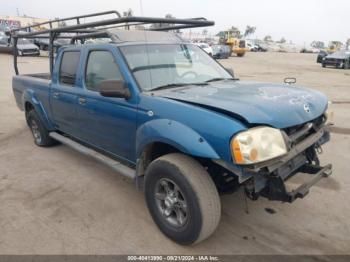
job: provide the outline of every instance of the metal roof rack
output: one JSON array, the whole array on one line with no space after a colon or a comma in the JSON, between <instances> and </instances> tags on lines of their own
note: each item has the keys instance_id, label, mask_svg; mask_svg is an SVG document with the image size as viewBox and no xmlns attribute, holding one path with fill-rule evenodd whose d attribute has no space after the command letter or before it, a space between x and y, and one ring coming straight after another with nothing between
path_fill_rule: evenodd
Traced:
<instances>
[{"instance_id":1,"label":"metal roof rack","mask_svg":"<svg viewBox=\"0 0 350 262\"><path fill-rule=\"evenodd\" d=\"M52 74L54 58L54 50L53 46L55 39L71 39L71 43L78 39L82 41L86 38L97 37L108 37L112 36L108 33L107 29L122 27L129 30L131 26L143 26L144 30L157 31L167 31L191 28L211 26L215 23L204 18L179 19L173 18L158 18L134 16L130 16L122 17L119 12L113 10L110 11L95 13L84 15L52 20L46 22L34 24L29 26L13 29L7 32L5 32L13 38L14 46L13 50L14 60L14 66L16 74L18 74L17 59L17 43L19 38L49 38L49 44L50 72ZM83 19L92 17L97 18L106 15L116 15L116 18L107 19L91 22L81 23ZM41 26L50 28L38 31L35 29ZM64 25L68 22L73 23L72 25ZM157 27L152 27L153 24L157 24ZM56 23L57 27L53 27Z\"/></svg>"}]
</instances>

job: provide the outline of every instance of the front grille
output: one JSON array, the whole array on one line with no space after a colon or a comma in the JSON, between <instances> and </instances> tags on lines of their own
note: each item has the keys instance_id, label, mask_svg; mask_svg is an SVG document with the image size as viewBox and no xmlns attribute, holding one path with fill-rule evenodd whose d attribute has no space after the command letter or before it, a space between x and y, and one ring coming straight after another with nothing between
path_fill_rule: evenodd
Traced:
<instances>
[{"instance_id":1,"label":"front grille","mask_svg":"<svg viewBox=\"0 0 350 262\"><path fill-rule=\"evenodd\" d=\"M327 58L326 61L328 64L337 64L342 62L342 60L340 59L331 58Z\"/></svg>"},{"instance_id":2,"label":"front grille","mask_svg":"<svg viewBox=\"0 0 350 262\"><path fill-rule=\"evenodd\" d=\"M283 129L283 130L287 135L292 143L295 144L299 143L301 141L318 130L319 130L321 126L325 123L326 119L325 115L321 115L321 116L309 122L298 125Z\"/></svg>"},{"instance_id":3,"label":"front grille","mask_svg":"<svg viewBox=\"0 0 350 262\"><path fill-rule=\"evenodd\" d=\"M24 52L22 53L36 53L37 51L37 49L27 49L22 51Z\"/></svg>"}]
</instances>

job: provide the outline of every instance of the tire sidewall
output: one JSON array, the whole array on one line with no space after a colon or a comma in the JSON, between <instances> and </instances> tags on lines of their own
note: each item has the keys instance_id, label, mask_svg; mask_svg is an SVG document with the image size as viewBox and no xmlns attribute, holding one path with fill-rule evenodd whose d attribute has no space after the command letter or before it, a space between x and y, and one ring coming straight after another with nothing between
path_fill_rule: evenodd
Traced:
<instances>
[{"instance_id":1,"label":"tire sidewall","mask_svg":"<svg viewBox=\"0 0 350 262\"><path fill-rule=\"evenodd\" d=\"M202 226L202 217L199 200L191 185L182 172L173 164L164 160L157 160L150 164L147 170L145 180L145 196L148 207L152 217L161 231L172 240L180 244L186 245L194 243L199 237ZM187 216L188 216L186 224L180 228L176 228L167 223L160 213L155 200L155 189L157 182L162 178L168 178L177 184L185 198L187 203Z\"/></svg>"},{"instance_id":2,"label":"tire sidewall","mask_svg":"<svg viewBox=\"0 0 350 262\"><path fill-rule=\"evenodd\" d=\"M33 134L34 142L36 145L44 147L53 145L55 142L52 138L51 139L47 130L40 119L36 112L33 109L26 114L27 122L28 125L31 130L31 131L33 135L32 125L31 121L34 120L36 123L38 127L39 132L40 132L41 139L40 143L37 139L36 140Z\"/></svg>"}]
</instances>

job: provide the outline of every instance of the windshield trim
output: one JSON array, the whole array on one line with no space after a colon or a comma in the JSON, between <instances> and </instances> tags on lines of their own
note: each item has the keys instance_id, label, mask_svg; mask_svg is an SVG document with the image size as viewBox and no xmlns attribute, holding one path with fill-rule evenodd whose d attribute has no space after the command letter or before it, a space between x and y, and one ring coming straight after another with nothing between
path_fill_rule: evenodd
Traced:
<instances>
[{"instance_id":1,"label":"windshield trim","mask_svg":"<svg viewBox=\"0 0 350 262\"><path fill-rule=\"evenodd\" d=\"M140 84L138 80L136 78L134 74L133 70L131 70L130 66L122 50L121 51L121 47L130 46L154 45L180 45L184 44L188 45L197 46L193 43L187 42L176 43L150 42L149 43L145 42L135 42L125 43L125 42L120 45L116 45L116 47L123 61L131 75L133 80L136 84L137 88L138 89L140 93L148 93L152 90L146 90L142 89ZM227 72L227 69L215 59L206 52L203 49L204 54L208 56L209 57L220 67ZM238 80L233 76L232 77L231 75L232 79Z\"/></svg>"}]
</instances>

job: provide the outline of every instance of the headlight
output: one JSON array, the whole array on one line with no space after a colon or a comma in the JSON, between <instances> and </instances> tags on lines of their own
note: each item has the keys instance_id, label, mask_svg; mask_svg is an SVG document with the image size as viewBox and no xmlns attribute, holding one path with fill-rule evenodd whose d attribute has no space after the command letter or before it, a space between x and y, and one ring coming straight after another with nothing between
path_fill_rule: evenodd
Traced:
<instances>
[{"instance_id":1,"label":"headlight","mask_svg":"<svg viewBox=\"0 0 350 262\"><path fill-rule=\"evenodd\" d=\"M332 107L332 102L330 101L328 101L328 105L327 109L325 113L326 119L326 124L329 124L333 125L334 123L334 111Z\"/></svg>"},{"instance_id":2,"label":"headlight","mask_svg":"<svg viewBox=\"0 0 350 262\"><path fill-rule=\"evenodd\" d=\"M281 156L287 153L287 148L282 134L280 130L274 128L268 127L256 127L240 133L233 138L231 142L231 149L232 155L234 159L237 164L249 164L261 162Z\"/></svg>"}]
</instances>

